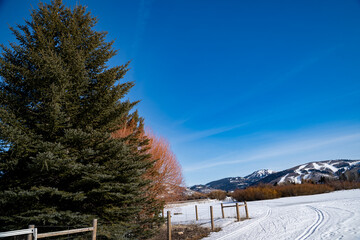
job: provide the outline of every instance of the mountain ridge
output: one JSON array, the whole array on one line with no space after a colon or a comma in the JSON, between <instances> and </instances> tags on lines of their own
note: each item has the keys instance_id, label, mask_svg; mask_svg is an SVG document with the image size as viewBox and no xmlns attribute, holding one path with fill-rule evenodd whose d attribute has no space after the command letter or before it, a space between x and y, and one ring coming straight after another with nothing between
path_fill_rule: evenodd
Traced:
<instances>
[{"instance_id":1,"label":"mountain ridge","mask_svg":"<svg viewBox=\"0 0 360 240\"><path fill-rule=\"evenodd\" d=\"M274 171L273 170L265 169L260 169L244 177L230 177L217 180L208 183L204 185L201 184L190 187L191 190L196 191L203 193L208 193L215 190L233 191L235 189L240 189L245 188L255 182L269 175L274 173Z\"/></svg>"},{"instance_id":2,"label":"mountain ridge","mask_svg":"<svg viewBox=\"0 0 360 240\"><path fill-rule=\"evenodd\" d=\"M275 184L294 183L299 184L306 180L310 180L316 182L320 182L326 179L330 179L335 180L340 179L345 174L349 171L355 170L354 174L357 172L360 176L360 160L337 159L339 160L329 160L313 162L310 162L303 164L281 171L276 174L269 176L267 176L252 184L252 185L265 184Z\"/></svg>"},{"instance_id":3,"label":"mountain ridge","mask_svg":"<svg viewBox=\"0 0 360 240\"><path fill-rule=\"evenodd\" d=\"M300 183L306 180L317 182L324 181L324 179L338 179L343 178L343 180L350 180L346 178L359 179L360 177L360 160L339 159L333 160L315 161L301 164L291 168L276 172L268 169L260 169L244 177L230 177L217 180L208 183L204 185L201 184L190 187L191 190L204 193L208 193L215 190L232 191L236 189L242 189L260 184L273 184Z\"/></svg>"}]
</instances>

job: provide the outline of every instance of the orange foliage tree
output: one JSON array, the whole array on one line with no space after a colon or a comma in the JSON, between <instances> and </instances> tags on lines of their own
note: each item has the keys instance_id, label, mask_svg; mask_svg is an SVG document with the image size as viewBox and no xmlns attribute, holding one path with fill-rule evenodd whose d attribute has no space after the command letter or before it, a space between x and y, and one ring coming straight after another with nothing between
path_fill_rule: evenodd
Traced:
<instances>
[{"instance_id":1,"label":"orange foliage tree","mask_svg":"<svg viewBox=\"0 0 360 240\"><path fill-rule=\"evenodd\" d=\"M123 128L119 129L112 134L112 137L117 138L124 138L129 140L127 141L132 141L147 142L147 144L138 149L144 151L151 155L150 161L154 163L150 169L144 173L144 177L152 182L152 185L148 194L154 195L156 199L168 202L178 200L182 198L182 194L184 190L184 182L181 167L170 147L170 145L165 138L156 136L149 130L145 131L130 120Z\"/></svg>"},{"instance_id":2,"label":"orange foliage tree","mask_svg":"<svg viewBox=\"0 0 360 240\"><path fill-rule=\"evenodd\" d=\"M146 177L152 180L154 184L153 189L152 189L160 199L162 199L167 202L181 199L184 188L184 183L181 166L177 160L175 155L172 151L168 142L163 137L159 137L155 135L149 131L147 131L146 135L150 141L148 153L151 153L152 159L156 161L150 171L146 173Z\"/></svg>"}]
</instances>

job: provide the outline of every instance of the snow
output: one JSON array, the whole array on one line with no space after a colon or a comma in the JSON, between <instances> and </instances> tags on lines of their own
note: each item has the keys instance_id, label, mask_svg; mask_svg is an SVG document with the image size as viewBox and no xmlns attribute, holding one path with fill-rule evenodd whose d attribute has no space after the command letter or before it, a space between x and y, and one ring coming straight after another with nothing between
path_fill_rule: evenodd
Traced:
<instances>
[{"instance_id":1,"label":"snow","mask_svg":"<svg viewBox=\"0 0 360 240\"><path fill-rule=\"evenodd\" d=\"M256 175L260 177L263 176L268 175L274 173L274 171L269 169L262 169L256 172L258 174Z\"/></svg>"},{"instance_id":2,"label":"snow","mask_svg":"<svg viewBox=\"0 0 360 240\"><path fill-rule=\"evenodd\" d=\"M320 167L317 163L312 163L314 168L314 169L319 170L321 169L321 165Z\"/></svg>"},{"instance_id":3,"label":"snow","mask_svg":"<svg viewBox=\"0 0 360 240\"><path fill-rule=\"evenodd\" d=\"M279 184L284 182L286 178L289 174L287 174L281 178L279 182Z\"/></svg>"},{"instance_id":4,"label":"snow","mask_svg":"<svg viewBox=\"0 0 360 240\"><path fill-rule=\"evenodd\" d=\"M301 176L297 176L296 178L295 176L294 182L297 184L301 184L302 183Z\"/></svg>"},{"instance_id":5,"label":"snow","mask_svg":"<svg viewBox=\"0 0 360 240\"><path fill-rule=\"evenodd\" d=\"M337 168L327 163L323 163L323 166L330 169L331 171L335 173L336 172L340 169L338 168Z\"/></svg>"},{"instance_id":6,"label":"snow","mask_svg":"<svg viewBox=\"0 0 360 240\"><path fill-rule=\"evenodd\" d=\"M314 175L319 174L318 175L330 178L336 178L335 172L336 174L340 171L342 171L343 172L347 170L352 166L356 165L360 163L360 161L348 162L344 162L350 165L348 166L344 166L340 168L335 165L340 163L338 162L340 161L329 161L325 162L314 162L310 164L305 164L298 167L294 170L294 173L299 176L290 176L286 178L282 177L280 180L280 183L283 182L288 179L290 181L297 183L301 183L301 179L310 179L314 177ZM314 170L322 171L326 171L333 172L334 174L326 174L322 172L322 173L318 174L317 171L314 172ZM343 162L345 161L341 161L339 162Z\"/></svg>"},{"instance_id":7,"label":"snow","mask_svg":"<svg viewBox=\"0 0 360 240\"><path fill-rule=\"evenodd\" d=\"M235 178L230 178L230 182L229 180L230 183L235 183L239 182L239 180L243 179L241 177L237 177Z\"/></svg>"},{"instance_id":8,"label":"snow","mask_svg":"<svg viewBox=\"0 0 360 240\"><path fill-rule=\"evenodd\" d=\"M172 215L172 224L187 223L197 223L210 228L210 220L209 205L214 207L215 227L222 227L222 231L210 233L212 234L203 240L226 240L249 239L260 239L273 240L294 239L298 240L309 239L340 239L351 240L360 239L360 189L355 190L348 190L316 195L295 197L282 198L270 200L248 202L250 219L237 222L235 220L236 212L235 208L224 208L226 218L221 219L221 209L219 201L206 201L202 202L168 206L167 210L179 213L176 215ZM194 205L198 204L199 221L195 221L195 216ZM241 206L241 217L245 217L244 208ZM234 205L230 202L226 202L225 205Z\"/></svg>"},{"instance_id":9,"label":"snow","mask_svg":"<svg viewBox=\"0 0 360 240\"><path fill-rule=\"evenodd\" d=\"M258 170L249 175L244 178L248 179L255 178L259 178L264 177L273 173L275 173L275 171L267 169L260 169L262 170Z\"/></svg>"},{"instance_id":10,"label":"snow","mask_svg":"<svg viewBox=\"0 0 360 240\"><path fill-rule=\"evenodd\" d=\"M311 174L307 174L305 175L303 175L305 176L302 178L306 180L310 178Z\"/></svg>"},{"instance_id":11,"label":"snow","mask_svg":"<svg viewBox=\"0 0 360 240\"><path fill-rule=\"evenodd\" d=\"M257 175L260 176L261 176L265 175L267 171L264 169L260 169L262 170L257 171Z\"/></svg>"},{"instance_id":12,"label":"snow","mask_svg":"<svg viewBox=\"0 0 360 240\"><path fill-rule=\"evenodd\" d=\"M302 174L301 171L301 169L306 168L304 167L308 165L306 164L303 165L299 167L299 168L294 171L296 173L300 175Z\"/></svg>"},{"instance_id":13,"label":"snow","mask_svg":"<svg viewBox=\"0 0 360 240\"><path fill-rule=\"evenodd\" d=\"M350 165L351 166L356 165L360 163L360 161L357 161L349 163Z\"/></svg>"},{"instance_id":14,"label":"snow","mask_svg":"<svg viewBox=\"0 0 360 240\"><path fill-rule=\"evenodd\" d=\"M331 171L335 173L336 172L340 169L328 163L312 163L314 168L314 169L318 170L322 170L327 168L331 170Z\"/></svg>"},{"instance_id":15,"label":"snow","mask_svg":"<svg viewBox=\"0 0 360 240\"><path fill-rule=\"evenodd\" d=\"M294 183L297 184L301 184L302 182L301 175L299 176L292 176L288 177L289 181ZM285 175L284 178L285 176L284 180L282 177L281 180L280 179L279 183L285 182L284 181L286 177Z\"/></svg>"}]
</instances>

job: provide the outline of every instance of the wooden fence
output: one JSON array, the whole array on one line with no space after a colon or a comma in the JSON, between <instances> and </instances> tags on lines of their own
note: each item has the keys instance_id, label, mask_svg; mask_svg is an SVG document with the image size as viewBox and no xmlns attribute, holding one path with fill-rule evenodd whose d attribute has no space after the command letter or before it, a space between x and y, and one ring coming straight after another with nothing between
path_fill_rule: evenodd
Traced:
<instances>
[{"instance_id":1,"label":"wooden fence","mask_svg":"<svg viewBox=\"0 0 360 240\"><path fill-rule=\"evenodd\" d=\"M60 231L45 233L37 234L37 229L34 225L30 225L28 229L16 230L17 231L0 232L0 238L15 236L24 235L28 235L27 240L35 240L43 238L58 236L73 234L85 232L92 232L92 236L91 240L96 240L97 224L97 219L93 219L92 227L85 228L75 229Z\"/></svg>"},{"instance_id":2,"label":"wooden fence","mask_svg":"<svg viewBox=\"0 0 360 240\"><path fill-rule=\"evenodd\" d=\"M224 209L225 208L232 207L236 207L237 219L237 221L240 221L241 220L240 215L239 207L245 207L246 219L249 219L248 209L246 201L244 201L244 204L235 203L235 205L224 205L222 202L221 204L222 218L225 218Z\"/></svg>"},{"instance_id":3,"label":"wooden fence","mask_svg":"<svg viewBox=\"0 0 360 240\"><path fill-rule=\"evenodd\" d=\"M239 204L238 202L234 203L228 203L233 205L229 205L222 203L221 202L221 206L222 218L225 218L224 208L236 207L237 222L241 220L240 216L240 212L239 207L245 207L246 219L249 219L248 207L246 202L245 200L243 204ZM165 218L167 219L167 240L171 240L172 239L171 230L172 232L171 216L171 212L169 211L167 211L167 216L165 217L164 214L164 208L161 215ZM210 215L211 231L214 231L215 229L214 221L213 206L210 206ZM199 220L198 213L198 208L196 204L195 207L195 220L197 221Z\"/></svg>"}]
</instances>

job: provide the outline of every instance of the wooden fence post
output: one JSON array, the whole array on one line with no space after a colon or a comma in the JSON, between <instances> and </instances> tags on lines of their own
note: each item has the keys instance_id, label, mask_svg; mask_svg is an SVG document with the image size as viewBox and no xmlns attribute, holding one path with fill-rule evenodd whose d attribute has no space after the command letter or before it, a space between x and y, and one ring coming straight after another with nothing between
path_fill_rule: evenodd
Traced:
<instances>
[{"instance_id":1,"label":"wooden fence post","mask_svg":"<svg viewBox=\"0 0 360 240\"><path fill-rule=\"evenodd\" d=\"M244 201L245 208L246 214L246 218L249 219L248 209L246 201Z\"/></svg>"},{"instance_id":2,"label":"wooden fence post","mask_svg":"<svg viewBox=\"0 0 360 240\"><path fill-rule=\"evenodd\" d=\"M196 220L197 222L198 220L198 209L196 204L195 206Z\"/></svg>"},{"instance_id":3,"label":"wooden fence post","mask_svg":"<svg viewBox=\"0 0 360 240\"><path fill-rule=\"evenodd\" d=\"M92 222L93 227L92 236L92 240L96 240L97 230L97 219L93 219L93 224Z\"/></svg>"},{"instance_id":4,"label":"wooden fence post","mask_svg":"<svg viewBox=\"0 0 360 240\"><path fill-rule=\"evenodd\" d=\"M240 204L236 203L236 209L237 217L237 221L240 221L240 216L239 205Z\"/></svg>"},{"instance_id":5,"label":"wooden fence post","mask_svg":"<svg viewBox=\"0 0 360 240\"><path fill-rule=\"evenodd\" d=\"M167 240L171 240L171 212L169 211L167 211Z\"/></svg>"},{"instance_id":6,"label":"wooden fence post","mask_svg":"<svg viewBox=\"0 0 360 240\"><path fill-rule=\"evenodd\" d=\"M223 203L221 203L222 217L223 218L225 218L224 211Z\"/></svg>"},{"instance_id":7,"label":"wooden fence post","mask_svg":"<svg viewBox=\"0 0 360 240\"><path fill-rule=\"evenodd\" d=\"M33 238L33 234L30 234L27 236L27 240L32 240ZM35 225L29 225L28 228L30 229L34 229L35 227Z\"/></svg>"},{"instance_id":8,"label":"wooden fence post","mask_svg":"<svg viewBox=\"0 0 360 240\"><path fill-rule=\"evenodd\" d=\"M211 220L211 230L214 231L214 223L213 210L213 206L210 206L210 210Z\"/></svg>"}]
</instances>

